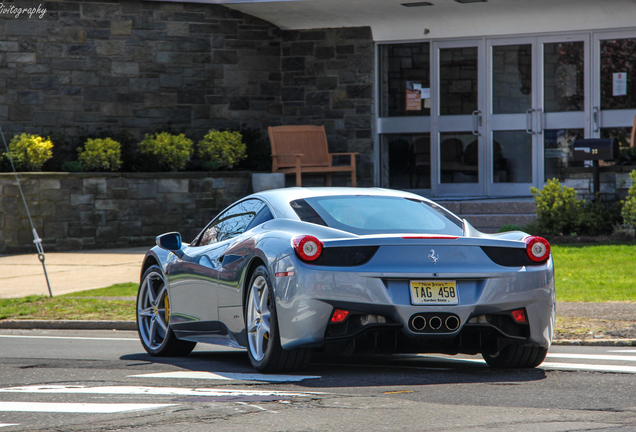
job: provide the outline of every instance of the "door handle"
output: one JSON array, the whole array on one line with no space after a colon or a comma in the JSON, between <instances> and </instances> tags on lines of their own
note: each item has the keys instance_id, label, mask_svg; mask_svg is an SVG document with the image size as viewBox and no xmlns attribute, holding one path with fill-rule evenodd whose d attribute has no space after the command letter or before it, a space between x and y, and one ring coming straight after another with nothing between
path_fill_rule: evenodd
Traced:
<instances>
[{"instance_id":1,"label":"door handle","mask_svg":"<svg viewBox=\"0 0 636 432\"><path fill-rule=\"evenodd\" d=\"M598 132L599 130L599 107L593 107L593 113L592 117L593 121L593 132Z\"/></svg>"},{"instance_id":2,"label":"door handle","mask_svg":"<svg viewBox=\"0 0 636 432\"><path fill-rule=\"evenodd\" d=\"M479 127L480 128L482 124L482 122L481 111L477 110L476 110L472 112L473 120L473 132L472 130L473 135L478 136L480 135Z\"/></svg>"},{"instance_id":3,"label":"door handle","mask_svg":"<svg viewBox=\"0 0 636 432\"><path fill-rule=\"evenodd\" d=\"M534 109L528 109L526 112L526 132L529 134L534 134L532 122L533 122L533 117L532 113L536 110Z\"/></svg>"}]
</instances>

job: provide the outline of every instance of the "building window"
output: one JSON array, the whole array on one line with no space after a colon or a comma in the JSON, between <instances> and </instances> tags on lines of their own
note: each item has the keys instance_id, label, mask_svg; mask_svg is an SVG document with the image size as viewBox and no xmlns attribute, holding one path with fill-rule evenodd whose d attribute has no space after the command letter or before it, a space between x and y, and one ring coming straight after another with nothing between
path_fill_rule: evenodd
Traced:
<instances>
[{"instance_id":1,"label":"building window","mask_svg":"<svg viewBox=\"0 0 636 432\"><path fill-rule=\"evenodd\" d=\"M600 42L601 54L601 110L607 110L630 109L636 108L636 81L633 77L636 72L636 39L617 39L613 40L604 40Z\"/></svg>"},{"instance_id":2,"label":"building window","mask_svg":"<svg viewBox=\"0 0 636 432\"><path fill-rule=\"evenodd\" d=\"M381 98L381 117L420 116L430 116L430 43L423 43L379 45L381 86L380 90Z\"/></svg>"},{"instance_id":3,"label":"building window","mask_svg":"<svg viewBox=\"0 0 636 432\"><path fill-rule=\"evenodd\" d=\"M397 189L431 189L431 183L430 134L426 133L418 134L382 134L382 156L384 177L382 186Z\"/></svg>"},{"instance_id":4,"label":"building window","mask_svg":"<svg viewBox=\"0 0 636 432\"><path fill-rule=\"evenodd\" d=\"M545 173L544 180L547 181L555 178L562 181L566 178L566 174L567 168L578 167L583 167L584 162L572 162L572 148L574 140L584 138L584 129L549 129L544 131L544 165Z\"/></svg>"}]
</instances>

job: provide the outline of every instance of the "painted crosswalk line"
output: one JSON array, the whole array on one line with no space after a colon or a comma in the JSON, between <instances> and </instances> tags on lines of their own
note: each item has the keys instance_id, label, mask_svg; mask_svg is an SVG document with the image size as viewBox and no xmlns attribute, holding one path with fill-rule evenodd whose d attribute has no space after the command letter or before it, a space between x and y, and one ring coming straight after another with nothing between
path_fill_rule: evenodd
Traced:
<instances>
[{"instance_id":1,"label":"painted crosswalk line","mask_svg":"<svg viewBox=\"0 0 636 432\"><path fill-rule=\"evenodd\" d=\"M216 388L198 388L160 387L128 386L75 386L53 385L34 385L28 386L0 388L0 393L45 393L68 394L98 394L121 395L157 395L180 396L207 396L211 397L228 396L267 396L298 397L309 396L324 393L310 392L291 392L268 390L251 390Z\"/></svg>"},{"instance_id":2,"label":"painted crosswalk line","mask_svg":"<svg viewBox=\"0 0 636 432\"><path fill-rule=\"evenodd\" d=\"M164 404L118 403L60 403L38 402L0 402L0 412L36 412L59 413L114 413L149 410L173 406L177 406L174 404Z\"/></svg>"},{"instance_id":3,"label":"painted crosswalk line","mask_svg":"<svg viewBox=\"0 0 636 432\"><path fill-rule=\"evenodd\" d=\"M552 362L543 362L538 367L539 369L554 370L575 370L601 372L628 373L636 373L636 366L631 366L604 364L574 363ZM480 358L458 358L444 357L443 360L455 363L477 363L485 366L486 362ZM596 357L607 357L603 355L585 355L571 354L575 357L569 357L567 358L580 359L586 359L584 358L601 360L603 359ZM612 360L625 360L625 357L630 358L627 356L610 356L613 357L620 357L616 359L612 357ZM428 357L435 360L440 360L440 358ZM557 355L552 356L557 358Z\"/></svg>"},{"instance_id":4,"label":"painted crosswalk line","mask_svg":"<svg viewBox=\"0 0 636 432\"><path fill-rule=\"evenodd\" d=\"M175 372L156 373L133 375L128 377L149 378L164 378L187 379L225 380L257 381L270 382L298 382L309 379L318 379L322 376L307 376L285 375L272 375L253 373L240 373L218 372L190 371L179 371Z\"/></svg>"},{"instance_id":5,"label":"painted crosswalk line","mask_svg":"<svg viewBox=\"0 0 636 432\"><path fill-rule=\"evenodd\" d=\"M607 372L630 373L636 373L636 367L632 366L612 365L602 364L604 365L596 364L568 363L559 363L545 362L538 366L543 369L564 370L562 369L571 370Z\"/></svg>"},{"instance_id":6,"label":"painted crosswalk line","mask_svg":"<svg viewBox=\"0 0 636 432\"><path fill-rule=\"evenodd\" d=\"M2 427L17 426L20 424L4 424L0 423L0 428Z\"/></svg>"},{"instance_id":7,"label":"painted crosswalk line","mask_svg":"<svg viewBox=\"0 0 636 432\"><path fill-rule=\"evenodd\" d=\"M570 359L593 360L620 361L632 362L636 361L636 356L620 355L614 355L592 354L582 354L560 353L548 353L546 358L559 358Z\"/></svg>"}]
</instances>

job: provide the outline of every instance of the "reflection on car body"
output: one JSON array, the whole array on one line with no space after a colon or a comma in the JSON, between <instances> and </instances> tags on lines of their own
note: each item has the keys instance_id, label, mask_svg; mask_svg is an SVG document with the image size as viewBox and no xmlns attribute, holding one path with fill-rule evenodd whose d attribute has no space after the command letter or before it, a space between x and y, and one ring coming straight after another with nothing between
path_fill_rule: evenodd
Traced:
<instances>
[{"instance_id":1,"label":"reflection on car body","mask_svg":"<svg viewBox=\"0 0 636 432\"><path fill-rule=\"evenodd\" d=\"M245 348L255 369L265 372L296 371L306 366L314 349L342 354L429 352L480 354L493 367L534 367L542 362L551 343L554 321L554 272L549 244L543 239L519 231L485 235L438 204L411 193L372 188L287 188L250 195L220 213L188 244L182 243L179 233L162 234L144 259L137 305L138 329L143 346L152 355L187 355L198 341Z\"/></svg>"}]
</instances>

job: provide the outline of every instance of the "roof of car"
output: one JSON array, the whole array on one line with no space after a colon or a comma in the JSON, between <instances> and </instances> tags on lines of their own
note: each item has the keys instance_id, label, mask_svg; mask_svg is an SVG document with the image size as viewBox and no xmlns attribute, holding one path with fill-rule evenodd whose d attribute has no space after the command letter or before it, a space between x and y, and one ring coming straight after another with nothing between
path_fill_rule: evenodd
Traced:
<instances>
[{"instance_id":1,"label":"roof of car","mask_svg":"<svg viewBox=\"0 0 636 432\"><path fill-rule=\"evenodd\" d=\"M282 198L289 201L297 199L321 196L354 195L365 195L388 196L405 197L422 198L424 197L407 192L395 190L379 188L336 187L293 187L288 188L268 190L254 194L254 196L261 196L267 199L278 199Z\"/></svg>"}]
</instances>

